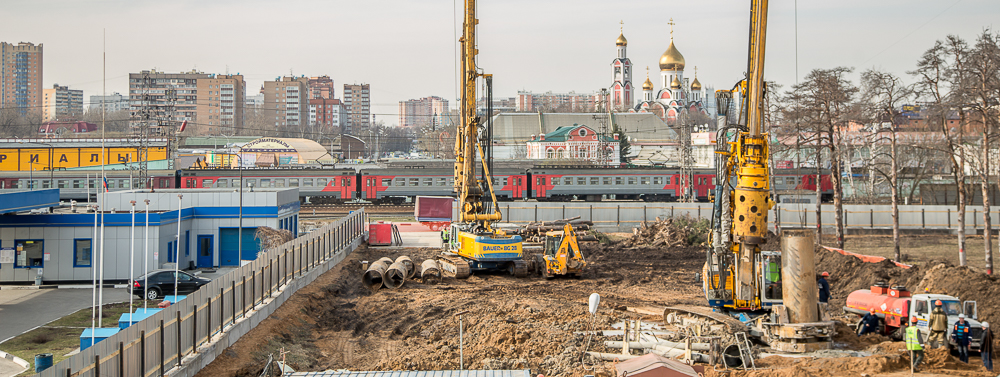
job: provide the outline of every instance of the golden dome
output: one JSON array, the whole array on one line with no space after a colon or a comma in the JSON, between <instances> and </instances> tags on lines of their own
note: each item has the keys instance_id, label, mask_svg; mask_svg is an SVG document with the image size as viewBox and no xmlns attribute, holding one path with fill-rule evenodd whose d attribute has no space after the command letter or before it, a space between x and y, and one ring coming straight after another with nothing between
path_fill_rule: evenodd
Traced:
<instances>
[{"instance_id":1,"label":"golden dome","mask_svg":"<svg viewBox=\"0 0 1000 377\"><path fill-rule=\"evenodd\" d=\"M696 76L691 85L691 90L694 91L700 91L702 88L702 86Z\"/></svg>"},{"instance_id":2,"label":"golden dome","mask_svg":"<svg viewBox=\"0 0 1000 377\"><path fill-rule=\"evenodd\" d=\"M685 59L676 48L672 40L667 50L663 54L660 59L659 64L661 71L668 70L683 70L685 65Z\"/></svg>"},{"instance_id":3,"label":"golden dome","mask_svg":"<svg viewBox=\"0 0 1000 377\"><path fill-rule=\"evenodd\" d=\"M645 81L642 85L642 89L645 90L651 90L653 89L653 85L648 77L647 77Z\"/></svg>"},{"instance_id":4,"label":"golden dome","mask_svg":"<svg viewBox=\"0 0 1000 377\"><path fill-rule=\"evenodd\" d=\"M622 35L624 34L620 34L620 35L616 41L616 46L627 46L627 39Z\"/></svg>"},{"instance_id":5,"label":"golden dome","mask_svg":"<svg viewBox=\"0 0 1000 377\"><path fill-rule=\"evenodd\" d=\"M680 89L682 85L677 76L674 76L674 77L670 85L671 89Z\"/></svg>"}]
</instances>

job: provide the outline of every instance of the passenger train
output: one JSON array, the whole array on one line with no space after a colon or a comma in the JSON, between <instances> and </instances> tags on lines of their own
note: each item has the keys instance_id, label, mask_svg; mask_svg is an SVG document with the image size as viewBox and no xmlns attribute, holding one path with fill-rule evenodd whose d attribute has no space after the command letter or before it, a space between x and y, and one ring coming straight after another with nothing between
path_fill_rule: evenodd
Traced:
<instances>
[{"instance_id":1,"label":"passenger train","mask_svg":"<svg viewBox=\"0 0 1000 377\"><path fill-rule=\"evenodd\" d=\"M599 168L595 167L561 168L499 168L494 171L494 189L499 201L534 199L540 201L598 201L606 199L664 202L675 201L682 196L680 184L680 170L676 168L631 167L627 168ZM307 197L310 203L339 203L356 200L397 204L412 200L416 196L452 196L453 170L437 168L336 169L332 168L248 168L241 171L247 186L264 189L297 187L304 202ZM103 185L99 179L100 171L67 171L45 172L5 172L0 180L0 189L59 188L61 199L85 200L94 196ZM148 174L153 189L196 188L229 189L239 187L240 169L212 169L152 170ZM774 189L779 194L799 190L816 191L816 172L811 169L774 169ZM695 169L694 174L693 196L700 201L708 201L715 185L715 172L711 169ZM107 190L130 190L138 185L134 172L119 170L107 170ZM828 170L822 172L819 181L823 202L832 200L833 191Z\"/></svg>"}]
</instances>

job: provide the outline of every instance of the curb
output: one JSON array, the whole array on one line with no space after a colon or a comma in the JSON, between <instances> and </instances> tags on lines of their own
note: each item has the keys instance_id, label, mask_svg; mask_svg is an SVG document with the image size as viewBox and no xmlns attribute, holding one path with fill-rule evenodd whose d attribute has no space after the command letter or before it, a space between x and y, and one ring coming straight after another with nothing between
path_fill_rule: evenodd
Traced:
<instances>
[{"instance_id":1,"label":"curb","mask_svg":"<svg viewBox=\"0 0 1000 377\"><path fill-rule=\"evenodd\" d=\"M1 351L0 352L0 357L2 357L15 363L21 366L26 369L29 368L30 364L26 361L18 357L8 353Z\"/></svg>"},{"instance_id":2,"label":"curb","mask_svg":"<svg viewBox=\"0 0 1000 377\"><path fill-rule=\"evenodd\" d=\"M44 285L40 286L32 285L4 285L0 286L0 290L36 290L59 289L92 289L93 285ZM104 288L110 289L127 288L127 284L104 284Z\"/></svg>"}]
</instances>

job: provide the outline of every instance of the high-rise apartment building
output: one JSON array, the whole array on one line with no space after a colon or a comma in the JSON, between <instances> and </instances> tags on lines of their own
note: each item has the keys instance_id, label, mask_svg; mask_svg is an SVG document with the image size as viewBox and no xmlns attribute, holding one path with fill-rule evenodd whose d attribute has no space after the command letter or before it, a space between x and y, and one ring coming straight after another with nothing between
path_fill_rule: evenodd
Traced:
<instances>
[{"instance_id":1,"label":"high-rise apartment building","mask_svg":"<svg viewBox=\"0 0 1000 377\"><path fill-rule=\"evenodd\" d=\"M324 75L325 76L314 77L310 77L308 81L309 99L325 98L326 99L334 99L335 97L334 81L328 76Z\"/></svg>"},{"instance_id":2,"label":"high-rise apartment building","mask_svg":"<svg viewBox=\"0 0 1000 377\"><path fill-rule=\"evenodd\" d=\"M586 112L595 111L598 102L599 94L579 94L574 92L564 93L554 93L550 92L542 93L536 93L519 91L516 106L516 111L521 112Z\"/></svg>"},{"instance_id":3,"label":"high-rise apartment building","mask_svg":"<svg viewBox=\"0 0 1000 377\"><path fill-rule=\"evenodd\" d=\"M110 95L93 95L89 96L88 107L90 111L100 111L102 105L108 113L125 110L129 110L129 97L116 92Z\"/></svg>"},{"instance_id":4,"label":"high-rise apartment building","mask_svg":"<svg viewBox=\"0 0 1000 377\"><path fill-rule=\"evenodd\" d=\"M354 135L363 132L369 128L370 124L370 88L369 84L344 84L343 101L347 117L344 133Z\"/></svg>"},{"instance_id":5,"label":"high-rise apartment building","mask_svg":"<svg viewBox=\"0 0 1000 377\"><path fill-rule=\"evenodd\" d=\"M443 98L435 96L431 96L413 100L400 101L399 106L399 126L421 128L432 124L438 125L442 124L441 118L447 116L447 112L449 108L448 101Z\"/></svg>"},{"instance_id":6,"label":"high-rise apartment building","mask_svg":"<svg viewBox=\"0 0 1000 377\"><path fill-rule=\"evenodd\" d=\"M303 135L308 124L309 115L308 86L308 78L302 77L282 77L272 81L265 81L263 90L264 98L263 110L265 119L274 124L276 130L283 136L304 136L309 137L313 135Z\"/></svg>"},{"instance_id":7,"label":"high-rise apartment building","mask_svg":"<svg viewBox=\"0 0 1000 377\"><path fill-rule=\"evenodd\" d=\"M153 70L130 74L130 111L134 114L132 126L137 127L142 121L147 121L154 127L154 133L164 133L163 126L176 125L188 120L188 128L193 135L234 135L238 129L243 128L243 106L245 99L245 81L241 75L219 75L193 71L182 73L164 73Z\"/></svg>"},{"instance_id":8,"label":"high-rise apartment building","mask_svg":"<svg viewBox=\"0 0 1000 377\"><path fill-rule=\"evenodd\" d=\"M25 115L30 111L40 110L43 100L42 89L43 69L43 44L35 45L31 43L21 42L16 45L10 43L0 42L0 106L12 108L18 108L21 115Z\"/></svg>"},{"instance_id":9,"label":"high-rise apartment building","mask_svg":"<svg viewBox=\"0 0 1000 377\"><path fill-rule=\"evenodd\" d=\"M333 133L335 130L339 134L342 123L342 117L344 114L344 109L340 100L336 99L315 98L309 100L309 121L315 130L326 135Z\"/></svg>"},{"instance_id":10,"label":"high-rise apartment building","mask_svg":"<svg viewBox=\"0 0 1000 377\"><path fill-rule=\"evenodd\" d=\"M43 121L47 122L59 120L73 120L83 114L83 94L82 90L72 90L65 86L61 86L54 84L52 89L43 89L42 93L43 97L42 109Z\"/></svg>"}]
</instances>

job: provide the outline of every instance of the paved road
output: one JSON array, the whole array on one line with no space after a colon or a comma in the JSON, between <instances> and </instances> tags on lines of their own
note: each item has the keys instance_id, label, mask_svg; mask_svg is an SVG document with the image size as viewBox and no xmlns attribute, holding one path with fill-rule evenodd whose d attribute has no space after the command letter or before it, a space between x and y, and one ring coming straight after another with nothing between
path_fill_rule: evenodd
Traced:
<instances>
[{"instance_id":1,"label":"paved road","mask_svg":"<svg viewBox=\"0 0 1000 377\"><path fill-rule=\"evenodd\" d=\"M84 308L90 307L92 303L92 291L88 289L44 289L42 290L0 290L0 324L0 342ZM104 293L104 303L127 301L129 296L124 289L105 288ZM0 351L4 346L0 344Z\"/></svg>"}]
</instances>

